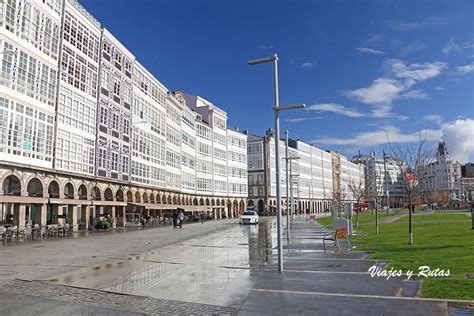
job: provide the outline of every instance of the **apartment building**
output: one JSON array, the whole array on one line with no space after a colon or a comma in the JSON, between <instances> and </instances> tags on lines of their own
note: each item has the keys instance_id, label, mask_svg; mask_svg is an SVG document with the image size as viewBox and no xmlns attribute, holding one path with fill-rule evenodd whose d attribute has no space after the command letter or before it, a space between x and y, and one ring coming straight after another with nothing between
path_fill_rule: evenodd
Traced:
<instances>
[{"instance_id":1,"label":"apartment building","mask_svg":"<svg viewBox=\"0 0 474 316\"><path fill-rule=\"evenodd\" d=\"M434 161L424 168L424 175L420 184L420 195L423 200L429 202L435 202L436 198L434 200L432 195L442 195L446 202L451 202L452 204L456 204L460 202L462 198L461 165L459 162L451 159L444 141L439 142Z\"/></svg>"},{"instance_id":2,"label":"apartment building","mask_svg":"<svg viewBox=\"0 0 474 316\"><path fill-rule=\"evenodd\" d=\"M286 144L284 140L279 141L281 159L280 164L280 184L282 199L282 208L286 212L286 200L297 212L318 213L328 211L331 207L335 191L340 191L341 183L345 183L351 179L363 179L363 173L361 167L348 161L345 157L338 154L325 151L299 140L290 139L288 149L288 160L289 186L287 195L286 166ZM255 209L260 213L276 213L276 172L275 149L275 138L272 130L268 130L264 136L248 135L248 172L249 194L248 206ZM333 156L337 156L338 160L343 162L338 165L333 164ZM350 195L346 195L347 201L353 200Z\"/></svg>"},{"instance_id":3,"label":"apartment building","mask_svg":"<svg viewBox=\"0 0 474 316\"><path fill-rule=\"evenodd\" d=\"M393 158L387 155L383 156L378 156L374 151L371 154L365 155L360 154L352 158L352 162L364 164L365 183L366 191L366 198L372 201L376 199L380 205L385 206L387 197L388 196L390 207L401 207L405 201L405 187L403 175L400 169L400 163Z\"/></svg>"},{"instance_id":4,"label":"apartment building","mask_svg":"<svg viewBox=\"0 0 474 316\"><path fill-rule=\"evenodd\" d=\"M0 220L4 222L7 214L12 214L20 227L27 222L44 225L64 221L73 225L74 229L88 229L97 220L108 214L114 219L114 225L123 225L141 215L162 216L180 207L190 213L205 211L217 218L237 216L246 207L247 187L247 136L227 126L227 113L207 100L178 91L173 92L160 82L118 39L75 0L51 0L37 1L11 0L0 3L4 19L0 27L0 60L2 64L0 79Z\"/></svg>"}]
</instances>

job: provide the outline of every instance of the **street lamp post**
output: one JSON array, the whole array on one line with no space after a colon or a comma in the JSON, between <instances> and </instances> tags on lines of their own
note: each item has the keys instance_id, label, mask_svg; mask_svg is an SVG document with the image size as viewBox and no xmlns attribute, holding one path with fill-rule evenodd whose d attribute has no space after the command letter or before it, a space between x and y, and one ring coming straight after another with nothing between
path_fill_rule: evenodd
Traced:
<instances>
[{"instance_id":1,"label":"street lamp post","mask_svg":"<svg viewBox=\"0 0 474 316\"><path fill-rule=\"evenodd\" d=\"M281 226L282 218L281 210L280 171L280 165L279 144L280 140L279 121L279 111L283 110L300 108L304 108L305 104L298 104L281 107L279 105L278 80L278 58L277 54L274 54L270 57L248 61L248 65L253 65L271 62L273 65L273 73L274 95L274 108L273 106L274 114L275 138L276 183L277 205L277 213L278 257L278 271L283 271L282 248L282 224Z\"/></svg>"},{"instance_id":2,"label":"street lamp post","mask_svg":"<svg viewBox=\"0 0 474 316\"><path fill-rule=\"evenodd\" d=\"M285 131L285 134L286 156L285 160L286 164L286 228L288 231L289 227L289 201L289 171L288 169L289 161L288 144L289 140L288 138L289 134L288 130Z\"/></svg>"},{"instance_id":3,"label":"street lamp post","mask_svg":"<svg viewBox=\"0 0 474 316\"><path fill-rule=\"evenodd\" d=\"M383 150L383 154L384 172L384 178L385 194L386 208L387 216L389 213L389 195L387 179L386 158L387 160L388 156Z\"/></svg>"}]
</instances>

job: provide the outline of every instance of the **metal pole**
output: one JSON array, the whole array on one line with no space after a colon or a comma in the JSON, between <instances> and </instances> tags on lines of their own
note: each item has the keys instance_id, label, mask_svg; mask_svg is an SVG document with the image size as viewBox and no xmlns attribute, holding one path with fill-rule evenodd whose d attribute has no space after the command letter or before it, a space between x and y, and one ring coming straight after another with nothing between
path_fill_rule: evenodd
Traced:
<instances>
[{"instance_id":1,"label":"metal pole","mask_svg":"<svg viewBox=\"0 0 474 316\"><path fill-rule=\"evenodd\" d=\"M290 215L292 219L293 213L293 183L292 166L292 161L291 159L289 163L290 175L290 209Z\"/></svg>"},{"instance_id":2,"label":"metal pole","mask_svg":"<svg viewBox=\"0 0 474 316\"><path fill-rule=\"evenodd\" d=\"M289 159L288 146L289 138L288 140L289 135L289 131L287 129L285 132L286 157L286 228L288 231L289 227L289 203L289 176L289 169L288 171L289 165Z\"/></svg>"},{"instance_id":3,"label":"metal pole","mask_svg":"<svg viewBox=\"0 0 474 316\"><path fill-rule=\"evenodd\" d=\"M387 177L386 162L386 154L383 150L383 154L384 172L384 180L385 192L384 192L387 216L389 213L389 208L388 191Z\"/></svg>"},{"instance_id":4,"label":"metal pole","mask_svg":"<svg viewBox=\"0 0 474 316\"><path fill-rule=\"evenodd\" d=\"M279 144L280 140L279 121L279 113L278 108L279 104L278 83L278 59L277 54L273 54L274 82L274 106L275 140L276 179L277 208L277 226L278 248L278 271L283 271L282 244L282 219L281 208L280 167L280 163Z\"/></svg>"}]
</instances>

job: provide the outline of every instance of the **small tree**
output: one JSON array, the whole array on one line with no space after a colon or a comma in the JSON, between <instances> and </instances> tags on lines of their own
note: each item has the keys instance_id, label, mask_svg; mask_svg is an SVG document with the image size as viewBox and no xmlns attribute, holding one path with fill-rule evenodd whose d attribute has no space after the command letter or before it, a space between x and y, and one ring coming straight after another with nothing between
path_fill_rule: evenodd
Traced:
<instances>
[{"instance_id":1,"label":"small tree","mask_svg":"<svg viewBox=\"0 0 474 316\"><path fill-rule=\"evenodd\" d=\"M449 197L447 193L436 190L430 193L427 198L428 202L432 204L436 204L440 207L442 208L446 208L448 206L449 202Z\"/></svg>"},{"instance_id":2,"label":"small tree","mask_svg":"<svg viewBox=\"0 0 474 316\"><path fill-rule=\"evenodd\" d=\"M337 217L341 217L341 213L344 208L346 200L346 198L344 190L342 190L338 192L333 192L332 196L332 200L333 202L336 206Z\"/></svg>"},{"instance_id":3,"label":"small tree","mask_svg":"<svg viewBox=\"0 0 474 316\"><path fill-rule=\"evenodd\" d=\"M378 212L383 196L384 188L382 176L382 166L376 162L376 157L372 155L373 161L373 167L372 171L366 174L368 178L366 191L369 202L373 203L375 214L375 222L376 234L380 233L379 232Z\"/></svg>"},{"instance_id":4,"label":"small tree","mask_svg":"<svg viewBox=\"0 0 474 316\"><path fill-rule=\"evenodd\" d=\"M419 141L417 145L410 143L406 143L404 147L397 144L393 144L388 140L389 147L391 156L394 160L396 165L404 180L403 182L406 196L408 200L409 216L408 233L409 231L409 244L413 244L412 217L412 213L414 209L413 201L415 196L419 196L419 186L427 176L426 167L433 161L434 157L433 150L426 149L426 133L423 138L420 132L419 137Z\"/></svg>"},{"instance_id":5,"label":"small tree","mask_svg":"<svg viewBox=\"0 0 474 316\"><path fill-rule=\"evenodd\" d=\"M360 226L359 225L359 214L361 210L360 207L361 202L364 197L365 197L366 193L366 187L364 181L360 178L357 180L352 179L352 177L351 177L348 184L348 188L351 193L353 198L356 202L358 206L355 211L356 213L356 227Z\"/></svg>"}]
</instances>

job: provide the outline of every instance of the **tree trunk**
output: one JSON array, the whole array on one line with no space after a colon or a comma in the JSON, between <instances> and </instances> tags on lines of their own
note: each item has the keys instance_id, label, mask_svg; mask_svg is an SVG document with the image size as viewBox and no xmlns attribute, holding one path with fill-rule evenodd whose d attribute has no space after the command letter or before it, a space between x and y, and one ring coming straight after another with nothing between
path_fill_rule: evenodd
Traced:
<instances>
[{"instance_id":1,"label":"tree trunk","mask_svg":"<svg viewBox=\"0 0 474 316\"><path fill-rule=\"evenodd\" d=\"M359 214L360 210L356 212L356 226L358 229L359 223Z\"/></svg>"},{"instance_id":2,"label":"tree trunk","mask_svg":"<svg viewBox=\"0 0 474 316\"><path fill-rule=\"evenodd\" d=\"M410 245L413 244L412 227L412 196L410 192L408 196L409 202L409 243Z\"/></svg>"}]
</instances>

